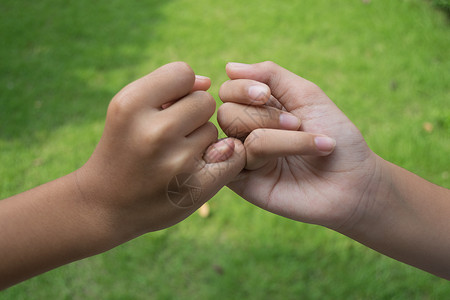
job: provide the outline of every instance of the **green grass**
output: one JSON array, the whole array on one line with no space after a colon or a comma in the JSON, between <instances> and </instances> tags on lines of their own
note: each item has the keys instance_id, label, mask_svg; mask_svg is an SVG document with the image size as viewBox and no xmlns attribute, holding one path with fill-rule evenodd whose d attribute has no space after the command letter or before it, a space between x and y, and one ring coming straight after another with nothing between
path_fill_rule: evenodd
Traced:
<instances>
[{"instance_id":1,"label":"green grass","mask_svg":"<svg viewBox=\"0 0 450 300\"><path fill-rule=\"evenodd\" d=\"M272 60L317 83L358 126L374 151L386 158L437 184L450 188L450 56L450 34L447 16L428 1L415 0L343 1L310 0L286 1L129 0L71 1L44 0L31 2L2 0L0 7L0 198L15 194L63 175L81 166L88 158L101 134L107 105L112 96L125 84L165 63L176 60L188 61L197 73L211 77L214 84L210 90L216 98L219 86L226 78L224 67L227 61L250 62ZM225 188L211 201L212 215L204 220L196 214L170 229L146 235L101 255L65 266L27 281L0 293L0 299L347 299L443 299L450 294L450 286L448 282L385 257L327 229L295 222L263 211L245 202ZM424 121L434 125L431 133L423 129Z\"/></svg>"}]
</instances>

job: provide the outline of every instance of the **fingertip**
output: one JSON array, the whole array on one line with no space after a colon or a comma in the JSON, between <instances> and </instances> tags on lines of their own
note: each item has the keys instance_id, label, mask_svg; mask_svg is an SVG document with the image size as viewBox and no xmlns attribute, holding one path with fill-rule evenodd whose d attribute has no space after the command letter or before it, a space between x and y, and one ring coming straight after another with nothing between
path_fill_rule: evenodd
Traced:
<instances>
[{"instance_id":1,"label":"fingertip","mask_svg":"<svg viewBox=\"0 0 450 300\"><path fill-rule=\"evenodd\" d=\"M225 139L219 140L219 141L209 146L205 152L204 157L205 162L208 163L216 163L225 161L231 157L233 155L235 147L235 143L233 139L227 138Z\"/></svg>"},{"instance_id":2,"label":"fingertip","mask_svg":"<svg viewBox=\"0 0 450 300\"><path fill-rule=\"evenodd\" d=\"M226 102L226 98L224 101L224 99L226 96L226 88L229 83L232 80L228 80L224 82L223 82L219 88L218 95L220 100L224 103Z\"/></svg>"},{"instance_id":3,"label":"fingertip","mask_svg":"<svg viewBox=\"0 0 450 300\"><path fill-rule=\"evenodd\" d=\"M173 62L162 66L150 73L134 81L123 88L114 98L121 102L134 103L136 109L141 109L145 107L158 108L165 104L179 99L190 93L195 81L195 75L191 67L186 62Z\"/></svg>"},{"instance_id":4,"label":"fingertip","mask_svg":"<svg viewBox=\"0 0 450 300\"><path fill-rule=\"evenodd\" d=\"M299 118L292 114L290 113L284 112L280 114L279 119L280 128L282 129L291 130L297 130L299 129L301 124L301 120Z\"/></svg>"},{"instance_id":5,"label":"fingertip","mask_svg":"<svg viewBox=\"0 0 450 300\"><path fill-rule=\"evenodd\" d=\"M238 78L237 74L235 73L239 73L241 71L245 71L250 69L252 65L248 64L235 62L228 62L226 66L226 72L230 79L233 79Z\"/></svg>"},{"instance_id":6,"label":"fingertip","mask_svg":"<svg viewBox=\"0 0 450 300\"><path fill-rule=\"evenodd\" d=\"M235 156L242 161L242 169L245 165L246 159L246 153L244 145L241 140L234 138L228 138L233 141L234 145L234 151L233 156Z\"/></svg>"},{"instance_id":7,"label":"fingertip","mask_svg":"<svg viewBox=\"0 0 450 300\"><path fill-rule=\"evenodd\" d=\"M162 108L163 110L166 109L176 102L177 101L171 101L167 103L166 103L161 106L161 110Z\"/></svg>"},{"instance_id":8,"label":"fingertip","mask_svg":"<svg viewBox=\"0 0 450 300\"><path fill-rule=\"evenodd\" d=\"M224 102L230 102L243 104L248 105L261 106L265 104L270 100L271 94L270 88L266 84L250 79L245 79L242 78L238 79L233 79L225 81L221 86L219 90L219 98Z\"/></svg>"},{"instance_id":9,"label":"fingertip","mask_svg":"<svg viewBox=\"0 0 450 300\"><path fill-rule=\"evenodd\" d=\"M256 104L261 105L259 104L264 104L269 100L270 96L270 90L268 86L263 84L259 84L257 85L253 85L249 87L247 92L249 97L251 101L255 101L253 103L251 102L250 104Z\"/></svg>"},{"instance_id":10,"label":"fingertip","mask_svg":"<svg viewBox=\"0 0 450 300\"><path fill-rule=\"evenodd\" d=\"M336 140L330 137L326 136L317 136L315 137L314 138L314 143L317 149L325 156L330 154L334 151L336 144Z\"/></svg>"},{"instance_id":11,"label":"fingertip","mask_svg":"<svg viewBox=\"0 0 450 300\"><path fill-rule=\"evenodd\" d=\"M195 80L193 85L192 90L193 91L201 90L206 91L210 88L211 84L211 79L208 77L200 75L195 75Z\"/></svg>"},{"instance_id":12,"label":"fingertip","mask_svg":"<svg viewBox=\"0 0 450 300\"><path fill-rule=\"evenodd\" d=\"M195 78L195 74L192 68L187 62L181 61L175 61L161 67L161 68L165 68L165 67L174 69L174 70L178 75L180 77L185 77L190 81L194 82Z\"/></svg>"},{"instance_id":13,"label":"fingertip","mask_svg":"<svg viewBox=\"0 0 450 300\"><path fill-rule=\"evenodd\" d=\"M217 114L217 121L220 127L225 131L232 122L231 115L233 112L235 104L230 102L226 102L222 104L218 107Z\"/></svg>"},{"instance_id":14,"label":"fingertip","mask_svg":"<svg viewBox=\"0 0 450 300\"><path fill-rule=\"evenodd\" d=\"M235 62L228 62L226 66L226 68L235 69L241 69L245 68L246 69L250 67L251 66L250 64Z\"/></svg>"},{"instance_id":15,"label":"fingertip","mask_svg":"<svg viewBox=\"0 0 450 300\"><path fill-rule=\"evenodd\" d=\"M196 80L210 80L210 78L206 76L196 74L195 76Z\"/></svg>"},{"instance_id":16,"label":"fingertip","mask_svg":"<svg viewBox=\"0 0 450 300\"><path fill-rule=\"evenodd\" d=\"M199 175L199 179L202 183L202 185L205 189L206 194L214 195L220 188L234 180L243 169L245 165L245 152L242 156L243 146L241 142L233 138L227 138L214 143L213 146L207 152L212 151L214 147L217 151L220 148L224 149L225 155L220 156L222 161L215 163L208 162L209 159L206 152L204 157L206 163Z\"/></svg>"}]
</instances>

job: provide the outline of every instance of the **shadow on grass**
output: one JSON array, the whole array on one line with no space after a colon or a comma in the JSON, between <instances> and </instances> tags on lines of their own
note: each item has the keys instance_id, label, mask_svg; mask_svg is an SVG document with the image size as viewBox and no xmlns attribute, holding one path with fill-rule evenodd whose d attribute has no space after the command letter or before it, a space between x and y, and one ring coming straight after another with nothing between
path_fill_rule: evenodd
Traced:
<instances>
[{"instance_id":1,"label":"shadow on grass","mask_svg":"<svg viewBox=\"0 0 450 300\"><path fill-rule=\"evenodd\" d=\"M3 44L0 50L1 61L0 66L0 138L7 140L20 138L28 142L37 141L36 136L41 138L53 130L69 122L86 122L105 118L107 104L117 90L108 89L103 75L118 69L130 68L145 59L142 49L158 39L158 35L153 28L162 21L161 8L169 2L161 0L101 1L80 0L74 1L62 1L49 0L28 2L7 0L0 3L0 34Z\"/></svg>"},{"instance_id":2,"label":"shadow on grass","mask_svg":"<svg viewBox=\"0 0 450 300\"><path fill-rule=\"evenodd\" d=\"M432 0L432 2L437 8L441 10L445 13L447 17L447 21L450 20L450 1L448 0Z\"/></svg>"}]
</instances>

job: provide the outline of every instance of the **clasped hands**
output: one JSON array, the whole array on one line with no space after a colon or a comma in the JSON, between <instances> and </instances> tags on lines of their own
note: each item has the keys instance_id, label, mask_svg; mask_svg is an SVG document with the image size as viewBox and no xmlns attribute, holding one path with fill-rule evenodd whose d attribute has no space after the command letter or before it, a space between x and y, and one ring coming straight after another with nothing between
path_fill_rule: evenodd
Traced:
<instances>
[{"instance_id":1,"label":"clasped hands","mask_svg":"<svg viewBox=\"0 0 450 300\"><path fill-rule=\"evenodd\" d=\"M217 116L219 125L230 138L217 141L218 131L209 120L215 111L215 101L207 91L211 83L208 77L196 76L187 63L175 62L161 67L148 75L128 85L115 96L109 105L104 133L92 156L84 166L76 172L78 184L86 200L103 208L111 224L117 224L131 236L168 227L182 220L191 214L225 185L248 201L269 211L295 220L323 225L335 229L350 227L357 221L365 192L370 185L376 166L377 157L367 146L359 131L316 85L271 62L252 64L228 63L225 70L230 79L221 85L219 96L224 103L219 107ZM168 199L168 184L179 174L193 174L202 191L198 198L193 199L192 204L179 207Z\"/></svg>"},{"instance_id":2,"label":"clasped hands","mask_svg":"<svg viewBox=\"0 0 450 300\"><path fill-rule=\"evenodd\" d=\"M126 86L110 102L103 134L91 157L82 167L74 172L43 185L1 201L0 218L0 239L5 246L1 248L0 289L64 264L105 251L145 233L169 227L186 218L226 185L246 200L266 210L294 220L326 226L389 256L448 279L450 271L448 256L450 245L448 234L449 190L435 185L384 160L372 152L355 126L316 85L271 62L252 64L229 63L225 68L230 80L222 84L218 95L224 103L219 107L217 115L219 125L230 138L218 140L218 130L209 120L215 111L215 99L206 91L211 85L209 78L197 76L186 63L176 62L164 66Z\"/></svg>"}]
</instances>

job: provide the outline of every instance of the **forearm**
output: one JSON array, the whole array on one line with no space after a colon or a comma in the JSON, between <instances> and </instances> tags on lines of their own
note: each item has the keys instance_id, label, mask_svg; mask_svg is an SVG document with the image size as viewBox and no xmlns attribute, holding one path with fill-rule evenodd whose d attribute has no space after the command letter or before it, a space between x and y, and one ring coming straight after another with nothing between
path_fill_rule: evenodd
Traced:
<instances>
[{"instance_id":1,"label":"forearm","mask_svg":"<svg viewBox=\"0 0 450 300\"><path fill-rule=\"evenodd\" d=\"M380 159L382 165L380 170L376 192L371 195L365 195L373 198L363 203L369 204L364 208L365 212L359 223L351 230L343 233L356 240L380 252L393 258L450 280L450 190L435 185L397 166Z\"/></svg>"},{"instance_id":2,"label":"forearm","mask_svg":"<svg viewBox=\"0 0 450 300\"><path fill-rule=\"evenodd\" d=\"M106 216L98 209L86 202L77 186L76 175L73 173L61 178L4 200L0 201L0 271L0 290L16 283L64 264L102 252L119 243L112 238Z\"/></svg>"}]
</instances>

